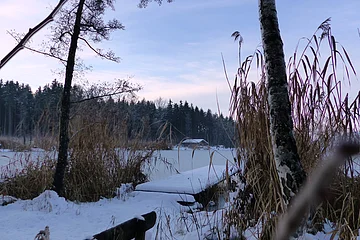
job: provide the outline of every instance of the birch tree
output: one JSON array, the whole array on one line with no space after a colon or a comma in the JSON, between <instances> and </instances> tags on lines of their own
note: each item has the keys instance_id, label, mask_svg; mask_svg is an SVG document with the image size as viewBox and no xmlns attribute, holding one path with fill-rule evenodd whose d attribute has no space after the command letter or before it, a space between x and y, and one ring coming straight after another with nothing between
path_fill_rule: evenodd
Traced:
<instances>
[{"instance_id":1,"label":"birch tree","mask_svg":"<svg viewBox=\"0 0 360 240\"><path fill-rule=\"evenodd\" d=\"M284 58L283 45L280 33L276 9L275 0L259 0L259 15L262 41L264 52L268 94L268 100L270 115L270 131L273 149L274 159L276 164L277 172L279 177L282 194L285 205L288 205L292 197L296 195L306 176L301 164L293 132L293 125L291 113L291 108L288 93L288 87L285 62Z\"/></svg>"}]
</instances>

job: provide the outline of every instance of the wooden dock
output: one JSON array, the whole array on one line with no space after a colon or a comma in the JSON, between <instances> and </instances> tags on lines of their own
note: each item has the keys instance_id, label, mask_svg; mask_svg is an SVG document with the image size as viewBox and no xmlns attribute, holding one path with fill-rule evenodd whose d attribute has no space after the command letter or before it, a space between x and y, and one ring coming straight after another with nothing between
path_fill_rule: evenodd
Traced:
<instances>
[{"instance_id":1,"label":"wooden dock","mask_svg":"<svg viewBox=\"0 0 360 240\"><path fill-rule=\"evenodd\" d=\"M148 182L141 184L137 185L135 191L151 192L155 192L171 194L175 194L184 196L189 195L195 197L187 199L194 199L198 202L205 206L211 201L214 196L214 192L217 185L225 181L227 177L232 175L236 173L236 170L231 170L226 173L226 165L211 165L210 167L208 166L188 171L173 175L167 178ZM186 200L185 196L183 201L179 201L177 202L183 205L190 205L196 202Z\"/></svg>"}]
</instances>

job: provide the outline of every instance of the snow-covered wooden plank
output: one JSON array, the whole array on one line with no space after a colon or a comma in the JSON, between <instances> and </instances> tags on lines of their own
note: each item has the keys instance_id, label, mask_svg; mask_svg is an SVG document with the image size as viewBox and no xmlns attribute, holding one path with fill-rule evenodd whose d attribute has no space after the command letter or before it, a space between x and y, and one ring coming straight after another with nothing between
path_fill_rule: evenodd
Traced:
<instances>
[{"instance_id":1,"label":"snow-covered wooden plank","mask_svg":"<svg viewBox=\"0 0 360 240\"><path fill-rule=\"evenodd\" d=\"M188 171L173 175L165 179L157 180L144 183L136 186L136 191L157 192L169 193L184 194L190 194L192 195L197 194L212 186L217 184L225 180L226 176L225 172L227 167L224 165L211 165L210 167L208 166ZM228 175L232 175L235 171L231 171Z\"/></svg>"}]
</instances>

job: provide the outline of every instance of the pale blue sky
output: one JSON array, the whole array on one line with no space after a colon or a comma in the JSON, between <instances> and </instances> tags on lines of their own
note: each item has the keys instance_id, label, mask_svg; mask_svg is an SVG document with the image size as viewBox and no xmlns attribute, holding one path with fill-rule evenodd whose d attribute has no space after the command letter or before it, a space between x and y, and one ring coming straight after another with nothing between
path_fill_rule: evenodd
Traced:
<instances>
[{"instance_id":1,"label":"pale blue sky","mask_svg":"<svg viewBox=\"0 0 360 240\"><path fill-rule=\"evenodd\" d=\"M93 66L93 70L83 77L91 81L113 81L115 77L122 79L133 75L132 82L141 84L144 89L138 93L139 97L151 100L161 97L175 101L185 100L205 109L209 108L216 112L216 96L218 96L221 111L227 115L230 93L223 72L220 53L224 55L230 79L235 75L237 64L237 45L229 35L236 30L240 31L244 39L242 57L252 53L261 40L258 19L257 0L176 0L170 4L165 3L160 7L154 2L145 9L138 9L136 0L117 0L115 12L108 11L107 17L117 17L125 26L126 30L114 33L109 41L101 43L101 47L113 49L122 59L121 63L117 64L96 58L89 50L81 53L86 63ZM356 0L337 1L333 0L282 0L277 2L280 27L287 59L294 49L299 38L311 36L322 21L331 16L332 31L336 38L348 50L357 70L359 70L360 58L360 38L356 29L360 26L360 1ZM2 44L0 51L1 58L15 45L13 40L5 31L14 29L20 32L26 32L28 28L34 26L45 17L56 4L58 0L2 0L0 4L0 37ZM50 82L55 78L63 82L63 78L51 72L62 66L54 60L23 50L10 61L0 72L0 79L13 80L30 84L33 90ZM34 37L32 46L36 46L44 37L46 30ZM360 88L358 83L352 90Z\"/></svg>"}]
</instances>

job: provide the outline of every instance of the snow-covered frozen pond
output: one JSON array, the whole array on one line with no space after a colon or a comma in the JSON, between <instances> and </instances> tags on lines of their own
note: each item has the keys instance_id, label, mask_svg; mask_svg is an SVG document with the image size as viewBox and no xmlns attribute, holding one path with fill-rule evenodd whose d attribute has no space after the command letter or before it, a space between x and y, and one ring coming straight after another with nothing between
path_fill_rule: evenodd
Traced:
<instances>
[{"instance_id":1,"label":"snow-covered frozen pond","mask_svg":"<svg viewBox=\"0 0 360 240\"><path fill-rule=\"evenodd\" d=\"M233 166L235 162L236 153L234 149L218 149L214 148L206 149L196 149L194 152L192 149L180 148L182 149L162 150L154 152L152 162L144 167L144 172L149 176L149 180L155 180L162 179L175 174L178 172L182 172L199 168L206 166L209 166L210 163L214 165L224 165L228 164L229 167ZM56 158L56 152L46 152L40 149L32 149L32 151L23 153L0 149L0 173L6 170L17 171L21 170L21 164L30 159L34 161L38 159L42 159L47 156L52 158ZM353 168L355 176L360 174L360 154L359 156L354 157Z\"/></svg>"},{"instance_id":2,"label":"snow-covered frozen pond","mask_svg":"<svg viewBox=\"0 0 360 240\"><path fill-rule=\"evenodd\" d=\"M182 172L202 167L207 166L211 163L215 165L226 165L227 161L230 167L234 165L235 149L210 149L198 149L194 151L191 149L182 149L164 150L156 151L153 156L153 161L144 168L144 172L149 175L150 180L162 179L177 173L177 171ZM22 153L5 150L0 150L0 173L6 170L17 171L21 169L22 164L30 159L34 161L38 159L42 159L46 156L50 156L54 158L56 154L55 152L46 152L40 149L32 149L34 151Z\"/></svg>"},{"instance_id":3,"label":"snow-covered frozen pond","mask_svg":"<svg viewBox=\"0 0 360 240\"><path fill-rule=\"evenodd\" d=\"M194 151L191 149L174 149L172 150L164 150L155 152L154 157L154 161L145 169L145 173L149 174L151 180L163 179L164 178L171 175L176 174L176 171L182 172L195 169L206 166L209 166L210 163L214 165L226 165L227 161L230 167L235 164L234 162L234 158L236 155L234 149L222 149L218 150L212 149L198 149Z\"/></svg>"}]
</instances>

